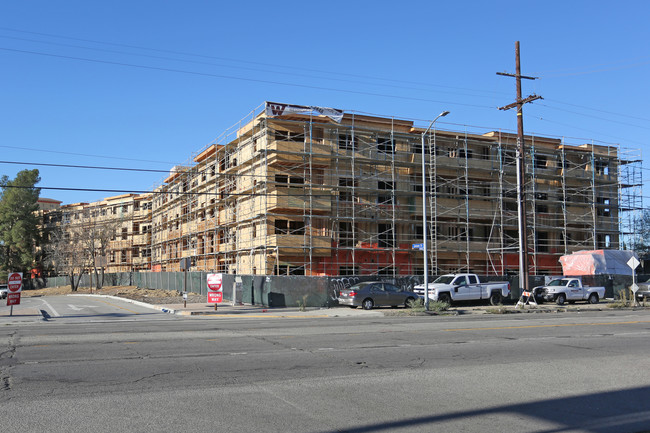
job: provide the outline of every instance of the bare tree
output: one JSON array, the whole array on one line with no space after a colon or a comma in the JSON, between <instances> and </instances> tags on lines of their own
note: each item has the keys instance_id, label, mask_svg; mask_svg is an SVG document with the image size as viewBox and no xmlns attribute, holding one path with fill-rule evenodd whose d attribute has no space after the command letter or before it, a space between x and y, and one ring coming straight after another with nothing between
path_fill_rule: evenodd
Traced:
<instances>
[{"instance_id":1,"label":"bare tree","mask_svg":"<svg viewBox=\"0 0 650 433\"><path fill-rule=\"evenodd\" d=\"M97 214L86 214L86 221L89 221L85 226L84 249L93 270L95 278L95 286L98 291L102 288L104 281L104 273L110 240L115 237L115 232L121 221L113 219L107 220L100 220Z\"/></svg>"},{"instance_id":2,"label":"bare tree","mask_svg":"<svg viewBox=\"0 0 650 433\"><path fill-rule=\"evenodd\" d=\"M58 226L50 234L50 239L46 248L46 259L57 274L62 274L67 276L69 280L71 291L76 292L82 277L88 268L90 263L88 259L84 245L84 238L86 238L86 232L80 227L74 227L68 226L64 227Z\"/></svg>"}]
</instances>

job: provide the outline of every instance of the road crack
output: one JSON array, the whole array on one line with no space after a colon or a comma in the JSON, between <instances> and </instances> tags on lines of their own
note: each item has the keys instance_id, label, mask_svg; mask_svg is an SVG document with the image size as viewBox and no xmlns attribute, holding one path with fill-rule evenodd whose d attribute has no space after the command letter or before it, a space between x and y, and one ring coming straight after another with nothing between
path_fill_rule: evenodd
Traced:
<instances>
[{"instance_id":1,"label":"road crack","mask_svg":"<svg viewBox=\"0 0 650 433\"><path fill-rule=\"evenodd\" d=\"M9 371L13 362L16 353L17 345L17 340L16 333L14 330L9 336L8 341L9 345L8 345L7 349L0 353L0 360L4 366L4 368L0 368L0 390L5 391L11 391L12 387L12 377Z\"/></svg>"}]
</instances>

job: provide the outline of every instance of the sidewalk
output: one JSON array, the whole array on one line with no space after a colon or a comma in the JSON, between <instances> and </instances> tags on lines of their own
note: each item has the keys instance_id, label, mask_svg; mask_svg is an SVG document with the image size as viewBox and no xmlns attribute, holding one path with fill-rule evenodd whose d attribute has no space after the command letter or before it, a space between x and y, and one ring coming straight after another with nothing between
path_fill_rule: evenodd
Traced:
<instances>
[{"instance_id":1,"label":"sidewalk","mask_svg":"<svg viewBox=\"0 0 650 433\"><path fill-rule=\"evenodd\" d=\"M256 305L232 305L228 303L218 304L216 311L214 304L200 303L179 303L159 305L146 303L125 298L113 298L172 314L188 316L211 316L236 317L237 315L254 318L273 317L295 318L304 317L372 317L397 316L404 312L404 308L376 308L370 311L359 308L350 308L346 306L337 306L330 308L307 307L304 312L296 307L284 307L272 308ZM597 304L579 303L558 306L553 303L546 303L535 307L527 306L522 309L515 309L514 303L499 307L495 307L487 305L464 304L454 305L447 311L432 315L454 316L459 315L513 314L568 313L577 313L589 311L608 310L607 304L612 301L608 299ZM73 296L92 296L113 297L107 295L69 295ZM498 313L494 313L495 310L502 310Z\"/></svg>"},{"instance_id":2,"label":"sidewalk","mask_svg":"<svg viewBox=\"0 0 650 433\"><path fill-rule=\"evenodd\" d=\"M76 294L67 296L88 296L118 299L136 305L157 310L170 314L189 316L244 316L254 318L269 317L292 317L296 318L303 317L342 317L361 316L365 317L376 316L381 317L386 309L376 309L369 311L344 307L324 308L308 307L303 311L296 307L272 308L256 305L232 305L228 303L218 304L215 311L215 304L197 303L151 304L126 298L107 295L85 294Z\"/></svg>"},{"instance_id":3,"label":"sidewalk","mask_svg":"<svg viewBox=\"0 0 650 433\"><path fill-rule=\"evenodd\" d=\"M179 315L204 316L223 316L246 315L246 317L325 317L376 316L384 316L381 310L366 311L362 309L355 309L339 307L329 308L319 308L309 307L302 311L297 307L272 308L260 306L242 305L219 304L215 311L214 304L194 303L192 304L188 303L186 307L182 304L173 304L164 307L168 312ZM153 308L158 308L154 304Z\"/></svg>"},{"instance_id":4,"label":"sidewalk","mask_svg":"<svg viewBox=\"0 0 650 433\"><path fill-rule=\"evenodd\" d=\"M309 307L302 311L296 307L272 308L256 305L232 305L228 303L218 304L216 311L214 304L208 304L203 302L191 303L153 304L110 295L88 294L71 294L67 296L83 296L111 298L171 314L187 316L208 316L262 318L311 318L320 317L324 318L341 317L385 317L402 315L406 313L403 308L396 309L388 308L377 308L369 311L358 308L353 309L348 307L338 306L330 308L323 308ZM598 304L579 303L561 306L550 303L531 308L527 305L525 309L515 309L513 304L500 307L493 307L486 305L454 305L447 311L438 315L463 315L549 313L578 313L593 310L606 310L610 300L604 300ZM40 308L16 305L13 311L13 317L28 320L43 318ZM0 306L0 317L9 317L11 307L5 306ZM502 311L495 314L497 309Z\"/></svg>"},{"instance_id":5,"label":"sidewalk","mask_svg":"<svg viewBox=\"0 0 650 433\"><path fill-rule=\"evenodd\" d=\"M20 305L13 305L13 312L10 316L11 311L11 306L6 306L6 300L0 300L1 304L0 305L0 317L10 317L26 318L39 319L43 318L43 316L40 309L36 307L31 307Z\"/></svg>"},{"instance_id":6,"label":"sidewalk","mask_svg":"<svg viewBox=\"0 0 650 433\"><path fill-rule=\"evenodd\" d=\"M200 303L187 303L186 307L181 303L178 304L159 305L145 304L171 314L196 316L221 315L225 316L244 315L251 317L369 317L373 316L378 317L403 315L406 311L402 308L376 308L370 311L359 308L350 308L346 306L337 306L330 308L321 308L309 307L302 311L297 307L271 308L262 306L219 304L215 312L214 304ZM448 311L432 315L454 316L458 315L531 314L556 313L576 313L594 311L610 310L608 305L612 300L602 300L599 304L578 303L559 306L553 303L547 303L536 306L527 306L522 309L516 309L514 303L499 307L494 307L489 305L461 304L452 306ZM646 307L635 307L644 309Z\"/></svg>"}]
</instances>

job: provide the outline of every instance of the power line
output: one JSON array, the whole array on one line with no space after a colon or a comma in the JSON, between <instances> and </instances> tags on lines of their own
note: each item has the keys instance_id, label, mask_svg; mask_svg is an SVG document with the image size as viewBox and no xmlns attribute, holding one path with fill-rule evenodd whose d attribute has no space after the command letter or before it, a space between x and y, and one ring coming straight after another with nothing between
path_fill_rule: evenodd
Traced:
<instances>
[{"instance_id":1,"label":"power line","mask_svg":"<svg viewBox=\"0 0 650 433\"><path fill-rule=\"evenodd\" d=\"M112 171L140 172L147 173L176 174L201 174L206 173L216 166L216 162L210 164L200 169L195 166L189 167L185 166L181 169L173 169L167 170L123 167L82 165L46 163L21 161L14 161L0 160L0 164L19 165L61 168L69 168ZM216 172L214 176L226 178L238 178L253 177L257 178L264 177L257 174L229 173L220 173ZM650 168L639 167L642 170L650 170Z\"/></svg>"},{"instance_id":2,"label":"power line","mask_svg":"<svg viewBox=\"0 0 650 433\"><path fill-rule=\"evenodd\" d=\"M183 70L179 69L159 67L95 59L74 56L60 55L35 51L13 49L0 46L0 50L11 52L72 60L83 61L92 63L107 64L150 70L179 73L205 77L226 79L276 85L337 92L369 96L374 96L390 98L426 102L430 102L477 108L494 108L489 106L437 100L423 98L384 94L380 93L340 89L330 87L316 86L301 84L241 77L228 75Z\"/></svg>"},{"instance_id":3,"label":"power line","mask_svg":"<svg viewBox=\"0 0 650 433\"><path fill-rule=\"evenodd\" d=\"M158 163L162 164L173 165L174 163L166 161L162 161L139 159L122 157L114 156L110 156L95 154L89 154L72 152L58 151L48 149L36 148L32 148L16 146L0 145L0 148L23 150L51 153L66 155L79 156L83 156L95 158L111 159L131 161L142 162Z\"/></svg>"},{"instance_id":4,"label":"power line","mask_svg":"<svg viewBox=\"0 0 650 433\"><path fill-rule=\"evenodd\" d=\"M365 80L370 79L381 81L408 84L423 85L431 87L488 93L492 93L496 95L500 95L505 94L502 92L490 91L479 89L474 89L459 87L439 85L428 83L399 80L387 78L334 71L321 70L293 65L288 66L284 65L221 57L201 54L132 45L107 42L45 33L21 30L5 27L0 27L0 30L5 30L14 32L30 34L92 43L113 46L156 52L174 54L216 60L220 60L286 69L290 69L291 71L300 70L325 74L329 76L336 75L360 78ZM34 41L40 43L57 44L57 43L46 41ZM6 38L19 39L14 37L1 36ZM96 49L89 47L77 47L88 49ZM74 45L66 45L68 46L75 47ZM140 55L134 53L132 55ZM184 61L186 60L174 59Z\"/></svg>"},{"instance_id":5,"label":"power line","mask_svg":"<svg viewBox=\"0 0 650 433\"><path fill-rule=\"evenodd\" d=\"M325 192L321 194L308 193L300 194L286 194L275 192L245 193L236 193L221 191L211 192L207 191L197 192L193 192L189 191L185 192L179 191L173 188L155 191L150 190L122 189L83 188L75 187L24 186L10 185L2 185L0 188L25 189L36 190L51 190L85 192L95 192L125 194L153 195L199 196L205 195L210 196L239 197L266 197L270 196L287 197L332 197L338 190L334 187L329 192ZM611 188L618 187L618 183L613 182L611 183L605 183L593 186L582 186L570 187L566 190L575 193L590 191L592 188L598 190L610 190ZM418 197L422 194L417 191L405 191L395 190L401 196L411 196ZM446 194L432 192L432 196L444 198L449 198ZM548 202L552 202L552 200L537 200L527 199L527 201ZM284 184L280 184L276 187L283 188L289 188L294 189ZM650 196L642 196L642 198L650 198ZM590 201L583 204L592 204ZM514 190L514 185L509 189Z\"/></svg>"},{"instance_id":6,"label":"power line","mask_svg":"<svg viewBox=\"0 0 650 433\"><path fill-rule=\"evenodd\" d=\"M383 97L426 102L430 102L485 109L492 109L496 107L490 106L438 100L414 97L387 94L334 88L276 81L240 77L206 73L176 69L109 61L71 56L60 55L31 51L13 49L0 47L0 50L29 54L83 61L154 70L228 79L263 83L294 87L304 88L362 95ZM613 120L600 118L586 114L565 110L559 108L541 104L547 108L600 119L646 129L650 129L641 126L622 122L617 122ZM556 122L551 122L560 125L580 129L594 133L598 135L605 135L590 130ZM646 144L608 135L606 135L612 138L618 138L624 141L633 142L639 144ZM130 158L104 157L117 159L134 160ZM61 152L49 151L56 153L61 153L65 154L67 152ZM75 155L91 156L93 155L77 154ZM169 162L151 161L169 164ZM0 147L17 148L9 146L0 146ZM539 117L538 120L547 120ZM616 114L620 116L626 116L623 114Z\"/></svg>"},{"instance_id":7,"label":"power line","mask_svg":"<svg viewBox=\"0 0 650 433\"><path fill-rule=\"evenodd\" d=\"M556 100L545 98L545 101L548 101L564 105L566 105L593 111L602 112L602 113L614 115L623 117L646 121L650 121L650 118L646 118L642 117L634 116L627 114L613 112L611 111L603 110L591 107L569 103L564 102Z\"/></svg>"},{"instance_id":8,"label":"power line","mask_svg":"<svg viewBox=\"0 0 650 433\"><path fill-rule=\"evenodd\" d=\"M616 120L609 118L591 115L577 112L560 108L550 106L546 104L542 103L538 104L545 107L578 115L597 119L628 126L644 129L650 130L650 127L646 127L629 123Z\"/></svg>"},{"instance_id":9,"label":"power line","mask_svg":"<svg viewBox=\"0 0 650 433\"><path fill-rule=\"evenodd\" d=\"M71 37L53 34L23 30L6 27L0 27L1 30L71 40L156 52L173 54L200 58L221 60L281 68L288 68L288 66L213 56L170 50L152 48L129 44L121 44L88 39ZM426 83L388 79L363 75L349 74L292 66L291 70L302 70L328 74L328 76L337 75L407 84L412 84L476 92L484 92L496 94L503 94L503 92L498 92L449 86L433 85ZM480 108L494 108L478 105L465 104L454 102L439 101L367 92L353 91L349 90L311 86L270 81L261 81L281 85L303 87L347 93L354 93L375 96L433 102ZM134 67L173 71L182 73L207 75L195 72L126 64L122 63L80 58L72 59L94 62L102 62ZM568 104L558 101L554 102L631 118L634 116L594 109L573 104ZM30 41L102 51L98 48L61 44L49 41L28 40ZM255 81L261 80L247 79L240 77L211 75L229 79L235 79ZM28 52L35 54L66 58L66 56L58 56L53 54ZM156 57L142 54L126 52L125 54L149 57ZM5 38L20 39L16 37L6 36L0 36ZM574 114L589 116L585 114L568 111ZM645 128L637 125L622 123L631 126ZM546 108L561 110L561 109L549 106ZM640 120L649 120L639 117L634 117ZM190 61L181 59L170 59L181 61ZM470 96L487 97L479 95ZM25 52L19 50L12 51ZM119 53L125 52L112 51ZM279 72L286 74L288 72ZM630 140L620 139L624 141ZM163 59L167 58L157 57Z\"/></svg>"},{"instance_id":10,"label":"power line","mask_svg":"<svg viewBox=\"0 0 650 433\"><path fill-rule=\"evenodd\" d=\"M96 166L77 165L65 164L43 163L32 162L16 161L4 161L0 160L0 164L14 164L18 165L41 166L47 167L68 168L90 169L101 170L127 171L138 172L168 173L183 173L185 170L158 170L154 169L132 168L118 167Z\"/></svg>"},{"instance_id":11,"label":"power line","mask_svg":"<svg viewBox=\"0 0 650 433\"><path fill-rule=\"evenodd\" d=\"M142 57L154 59L222 67L258 72L271 73L299 77L342 82L358 84L360 83L364 84L379 85L399 89L426 91L431 89L424 89L420 87L411 87L403 85L391 84L368 83L367 79L409 84L409 82L403 81L361 76L366 81L338 78L333 76L338 74L324 71L315 71L325 75L310 75L291 72L276 71L267 69L227 65L218 63L159 56L134 53L129 52L66 44L0 35L0 38L3 38L61 46L71 48L76 48L94 51ZM443 90L437 91L456 95L471 96L479 98L494 98L494 95L490 96L486 95L462 93ZM456 88L448 86L438 86L425 83L412 83L414 84L468 91L479 92L498 93L474 89L468 89Z\"/></svg>"},{"instance_id":12,"label":"power line","mask_svg":"<svg viewBox=\"0 0 650 433\"><path fill-rule=\"evenodd\" d=\"M608 68L604 68L591 70L587 70L576 72L571 73L555 74L546 75L547 78L560 77L575 76L584 75L601 72L606 72L624 69L627 69L635 67L649 64L650 60L646 60L646 61L624 65L617 66L613 66Z\"/></svg>"}]
</instances>

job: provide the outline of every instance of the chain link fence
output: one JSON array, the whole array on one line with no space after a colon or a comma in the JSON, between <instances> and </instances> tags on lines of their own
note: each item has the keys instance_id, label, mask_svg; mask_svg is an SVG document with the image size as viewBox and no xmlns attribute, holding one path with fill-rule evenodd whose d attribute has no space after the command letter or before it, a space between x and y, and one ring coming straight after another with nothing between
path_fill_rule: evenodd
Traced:
<instances>
[{"instance_id":1,"label":"chain link fence","mask_svg":"<svg viewBox=\"0 0 650 433\"><path fill-rule=\"evenodd\" d=\"M223 301L273 307L294 307L300 305L312 307L328 307L336 305L340 290L361 282L379 280L392 283L401 288L411 290L414 286L423 282L423 276L399 276L395 278L374 275L328 277L292 276L265 276L222 274ZM125 272L104 274L104 286L136 286L140 288L171 290L179 292L185 291L207 296L207 272ZM610 275L582 276L583 284L593 286L604 286L606 289L605 298L616 297L620 291L627 289L632 283L632 276ZM26 288L56 287L69 285L69 278L63 276L27 281ZM509 281L511 288L511 300L517 300L520 295L518 276L490 276L481 277L481 281ZM95 287L95 275L83 275L79 287ZM530 287L544 285L548 276L530 276ZM650 275L637 275L637 282L648 281ZM436 278L432 275L429 282Z\"/></svg>"}]
</instances>

